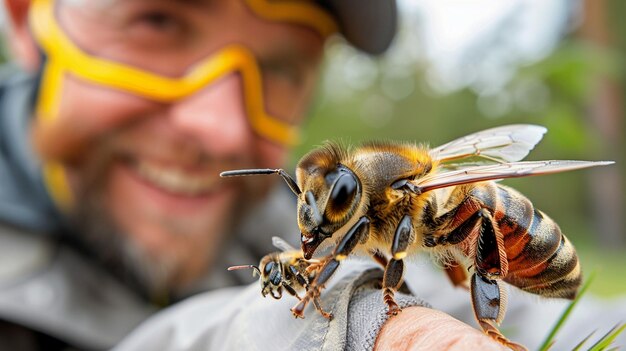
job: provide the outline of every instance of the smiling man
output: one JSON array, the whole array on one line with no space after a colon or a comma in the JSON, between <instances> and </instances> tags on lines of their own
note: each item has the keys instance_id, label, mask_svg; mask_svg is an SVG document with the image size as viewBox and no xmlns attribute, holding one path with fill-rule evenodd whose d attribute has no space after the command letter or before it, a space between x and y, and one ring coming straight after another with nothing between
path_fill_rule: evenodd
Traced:
<instances>
[{"instance_id":1,"label":"smiling man","mask_svg":"<svg viewBox=\"0 0 626 351\"><path fill-rule=\"evenodd\" d=\"M44 180L56 203L85 229L83 238L105 245L113 239L106 232L117 232L121 247L113 248L107 261L118 263L129 259L137 280L148 294L160 294L169 289L183 290L199 277L215 258L233 214L244 198L252 203L269 188L268 182L251 185L220 182L219 170L247 165L268 166L283 163L289 145L294 142L297 124L304 113L322 53L324 35L309 26L269 21L254 12L255 7L240 1L193 1L180 3L169 1L95 1L67 2L35 1L31 7L29 24L34 43L26 62L32 62L31 71L40 69L41 81L33 128L36 150L43 160ZM260 2L260 10L273 11L270 3ZM326 14L309 4L305 9Z\"/></svg>"},{"instance_id":2,"label":"smiling man","mask_svg":"<svg viewBox=\"0 0 626 351\"><path fill-rule=\"evenodd\" d=\"M2 224L0 239L0 347L9 342L22 349L68 345L83 348L108 348L159 307L205 289L243 283L224 271L228 265L243 261L255 261L269 250L270 235L294 232L295 226L269 204L291 205L270 189L277 179L267 178L223 182L219 177L220 170L251 167L272 167L283 164L291 145L297 144L298 128L312 95L326 38L341 30L352 43L366 52L379 53L387 48L395 31L395 3L374 0L370 10L348 15L356 6L337 2L243 0L239 1L101 0L5 0L10 26L8 40L20 69L13 66L4 69L0 108L0 220Z\"/></svg>"},{"instance_id":3,"label":"smiling man","mask_svg":"<svg viewBox=\"0 0 626 351\"><path fill-rule=\"evenodd\" d=\"M373 55L385 51L395 32L395 3L391 1L344 1L194 0L4 0L11 26L8 40L20 68L5 66L0 96L0 350L108 349L115 345L137 325L162 307L201 291L244 283L224 269L231 264L254 262L269 251L270 235L296 233L291 196L272 187L277 177L259 177L222 181L218 172L229 169L275 167L284 163L291 145L297 144L298 128L312 95L327 37L339 32L354 46ZM345 336L345 324L335 324L334 333ZM424 315L419 309L409 309L405 316ZM265 312L246 321L274 313L271 305ZM367 305L363 305L357 314L367 317ZM352 335L361 335L364 331L352 328ZM405 330L391 325L385 331ZM232 316L232 308L221 316Z\"/></svg>"}]
</instances>

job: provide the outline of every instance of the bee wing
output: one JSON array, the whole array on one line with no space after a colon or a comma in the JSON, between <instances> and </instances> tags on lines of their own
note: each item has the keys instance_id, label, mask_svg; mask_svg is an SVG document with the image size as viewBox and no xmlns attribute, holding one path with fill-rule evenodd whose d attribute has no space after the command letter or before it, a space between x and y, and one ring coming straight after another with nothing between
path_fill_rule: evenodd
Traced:
<instances>
[{"instance_id":1,"label":"bee wing","mask_svg":"<svg viewBox=\"0 0 626 351\"><path fill-rule=\"evenodd\" d=\"M465 136L430 150L431 157L442 162L446 162L475 157L480 158L484 161L501 162L513 162L522 160L534 147L543 137L547 130L545 127L527 124L514 124L488 129Z\"/></svg>"},{"instance_id":2,"label":"bee wing","mask_svg":"<svg viewBox=\"0 0 626 351\"><path fill-rule=\"evenodd\" d=\"M546 161L528 161L504 163L476 166L434 174L415 180L414 184L418 187L417 191L421 193L440 188L456 185L471 183L490 180L499 180L507 178L512 178L546 174L561 172L591 167L608 165L614 163L613 161L586 161L564 160L548 160Z\"/></svg>"},{"instance_id":3,"label":"bee wing","mask_svg":"<svg viewBox=\"0 0 626 351\"><path fill-rule=\"evenodd\" d=\"M297 250L283 239L277 236L273 236L272 238L272 242L273 246L279 249L284 252L292 251L296 251Z\"/></svg>"}]
</instances>

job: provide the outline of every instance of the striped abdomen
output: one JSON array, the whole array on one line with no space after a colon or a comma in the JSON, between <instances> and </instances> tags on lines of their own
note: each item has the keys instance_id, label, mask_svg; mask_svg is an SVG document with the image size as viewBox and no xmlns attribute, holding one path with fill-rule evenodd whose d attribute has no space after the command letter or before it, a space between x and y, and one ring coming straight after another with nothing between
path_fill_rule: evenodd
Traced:
<instances>
[{"instance_id":1,"label":"striped abdomen","mask_svg":"<svg viewBox=\"0 0 626 351\"><path fill-rule=\"evenodd\" d=\"M573 246L561 231L558 225L550 218L542 212L534 208L531 202L525 197L514 189L491 182L491 186L475 188L473 192L488 192L477 196L481 198L495 196L495 201L490 204L495 207L493 214L498 227L503 236L505 249L508 262L508 274L504 277L505 281L527 292L549 297L575 298L581 279L581 272L577 255Z\"/></svg>"}]
</instances>

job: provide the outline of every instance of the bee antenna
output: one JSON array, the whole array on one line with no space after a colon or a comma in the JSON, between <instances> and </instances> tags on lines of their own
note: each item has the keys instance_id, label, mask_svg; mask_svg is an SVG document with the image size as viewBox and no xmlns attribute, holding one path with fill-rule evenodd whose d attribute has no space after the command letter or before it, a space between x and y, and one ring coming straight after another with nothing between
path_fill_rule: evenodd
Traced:
<instances>
[{"instance_id":1,"label":"bee antenna","mask_svg":"<svg viewBox=\"0 0 626 351\"><path fill-rule=\"evenodd\" d=\"M319 209L317 206L314 195L311 191L307 191L306 196L305 194L306 199L306 203L312 208L315 224L316 226L320 225L323 221L323 218Z\"/></svg>"},{"instance_id":2,"label":"bee antenna","mask_svg":"<svg viewBox=\"0 0 626 351\"><path fill-rule=\"evenodd\" d=\"M293 193L297 196L301 195L301 191L296 182L289 174L282 169L246 169L242 170L238 170L226 171L220 173L220 177L242 176L255 175L279 174L285 181Z\"/></svg>"},{"instance_id":3,"label":"bee antenna","mask_svg":"<svg viewBox=\"0 0 626 351\"><path fill-rule=\"evenodd\" d=\"M252 265L241 265L237 266L232 266L227 268L228 271L238 270L245 269L254 269L255 273L256 273L260 276L261 276L261 272L258 266Z\"/></svg>"}]
</instances>

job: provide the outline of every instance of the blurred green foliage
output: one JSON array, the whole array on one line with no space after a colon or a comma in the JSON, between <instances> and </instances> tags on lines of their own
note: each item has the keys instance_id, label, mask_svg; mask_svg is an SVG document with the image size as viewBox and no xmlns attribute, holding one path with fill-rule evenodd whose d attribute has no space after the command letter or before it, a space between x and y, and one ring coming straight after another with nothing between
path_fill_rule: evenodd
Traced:
<instances>
[{"instance_id":1,"label":"blurred green foliage","mask_svg":"<svg viewBox=\"0 0 626 351\"><path fill-rule=\"evenodd\" d=\"M335 75L326 75L320 85L322 89L304 128L306 141L292 154L292 167L305 152L327 140L340 140L353 144L364 140L381 139L408 140L435 146L469 133L491 127L513 123L532 123L546 126L549 130L544 139L529 156L529 160L550 159L586 159L595 160L608 159L600 136L596 132L587 116L589 102L593 97L597 75L620 78L624 73L624 54L600 49L580 40L568 37L548 57L532 65L521 67L505 87L491 96L482 96L468 89L445 94L437 93L428 87L425 66L417 63L400 78L399 84L413 86L412 92L400 98L389 97L384 90L384 74L378 74L373 84L366 89L356 89L344 94L343 89L349 89L348 85L339 81ZM597 279L591 290L606 296L626 293L626 281L614 278L623 276L626 260L622 252L606 255L597 246L588 184L596 169L552 175L504 181L521 191L540 209L546 212L559 223L563 231L579 249L583 266L590 269L599 268ZM389 66L383 57L374 63L379 70ZM624 163L611 166L620 167L624 175Z\"/></svg>"}]
</instances>

